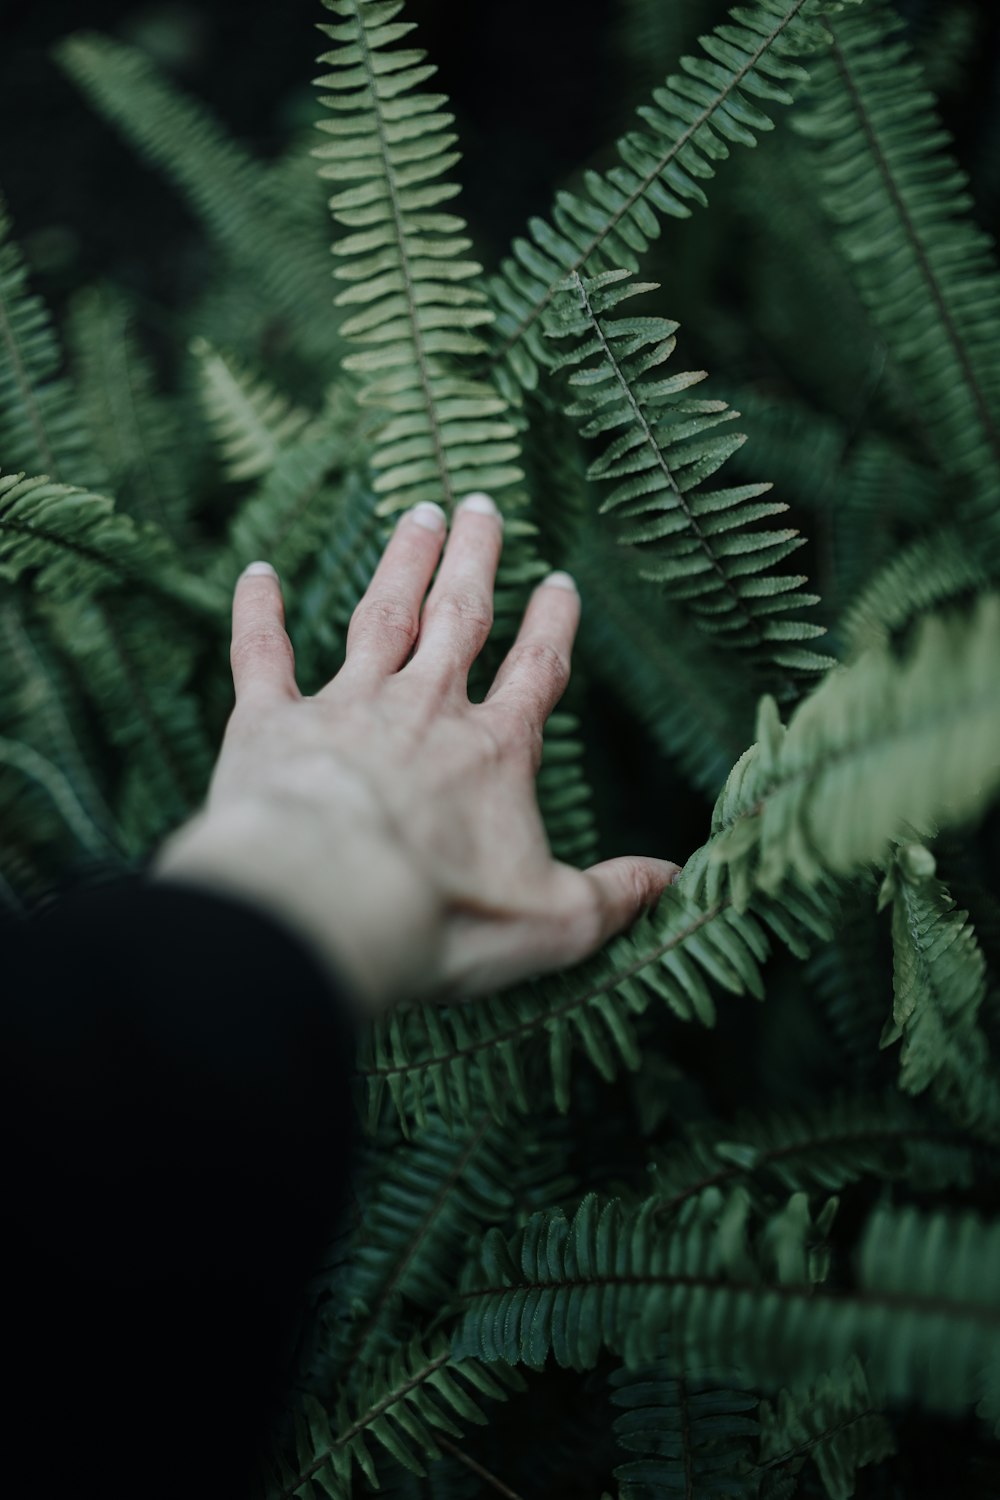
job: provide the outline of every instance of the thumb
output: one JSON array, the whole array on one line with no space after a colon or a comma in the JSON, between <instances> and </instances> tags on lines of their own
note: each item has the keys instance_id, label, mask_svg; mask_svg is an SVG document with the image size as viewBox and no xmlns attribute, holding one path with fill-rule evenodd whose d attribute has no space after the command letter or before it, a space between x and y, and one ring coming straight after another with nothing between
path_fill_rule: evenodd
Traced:
<instances>
[{"instance_id":1,"label":"thumb","mask_svg":"<svg viewBox=\"0 0 1000 1500\"><path fill-rule=\"evenodd\" d=\"M636 920L643 910L656 902L667 885L674 883L682 869L675 863L650 857L623 856L598 863L582 872L597 888L600 899L600 934L595 945L595 950Z\"/></svg>"}]
</instances>

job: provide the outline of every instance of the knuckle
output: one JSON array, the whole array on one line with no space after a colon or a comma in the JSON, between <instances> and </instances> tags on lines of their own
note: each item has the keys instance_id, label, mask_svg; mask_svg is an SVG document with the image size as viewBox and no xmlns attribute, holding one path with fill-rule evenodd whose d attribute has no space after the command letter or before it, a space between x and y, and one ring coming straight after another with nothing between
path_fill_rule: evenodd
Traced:
<instances>
[{"instance_id":1,"label":"knuckle","mask_svg":"<svg viewBox=\"0 0 1000 1500\"><path fill-rule=\"evenodd\" d=\"M404 601L390 595L380 595L371 598L367 597L359 603L352 616L350 628L353 634L377 635L394 637L409 648L416 643L419 625L413 609Z\"/></svg>"},{"instance_id":2,"label":"knuckle","mask_svg":"<svg viewBox=\"0 0 1000 1500\"><path fill-rule=\"evenodd\" d=\"M231 665L237 668L262 659L276 660L293 658L292 645L285 631L274 624L251 627L232 640L230 653Z\"/></svg>"},{"instance_id":3,"label":"knuckle","mask_svg":"<svg viewBox=\"0 0 1000 1500\"><path fill-rule=\"evenodd\" d=\"M487 633L492 628L494 617L492 600L485 591L467 586L451 588L442 595L433 608L435 613Z\"/></svg>"},{"instance_id":4,"label":"knuckle","mask_svg":"<svg viewBox=\"0 0 1000 1500\"><path fill-rule=\"evenodd\" d=\"M546 685L557 686L565 686L570 676L570 663L561 651L550 642L542 641L526 642L515 648L515 659L519 667L525 667L534 678L542 680Z\"/></svg>"}]
</instances>

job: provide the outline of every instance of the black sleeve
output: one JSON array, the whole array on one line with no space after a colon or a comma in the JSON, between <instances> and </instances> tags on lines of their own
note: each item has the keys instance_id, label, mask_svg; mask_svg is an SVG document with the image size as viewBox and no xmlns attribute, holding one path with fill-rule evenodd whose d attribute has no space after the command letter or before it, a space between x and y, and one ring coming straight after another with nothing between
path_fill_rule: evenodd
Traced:
<instances>
[{"instance_id":1,"label":"black sleeve","mask_svg":"<svg viewBox=\"0 0 1000 1500\"><path fill-rule=\"evenodd\" d=\"M0 1117L5 1145L0 1218L5 1260L1 1340L6 1373L0 1452L5 1487L10 1495L141 1500L249 1499L251 1467L271 1442L307 1319L306 1289L343 1217L349 1168L356 1141L350 1090L356 1013L350 991L281 921L254 905L180 884L155 884L141 875L65 895L41 915L2 927L4 996L0 1008Z\"/></svg>"}]
</instances>

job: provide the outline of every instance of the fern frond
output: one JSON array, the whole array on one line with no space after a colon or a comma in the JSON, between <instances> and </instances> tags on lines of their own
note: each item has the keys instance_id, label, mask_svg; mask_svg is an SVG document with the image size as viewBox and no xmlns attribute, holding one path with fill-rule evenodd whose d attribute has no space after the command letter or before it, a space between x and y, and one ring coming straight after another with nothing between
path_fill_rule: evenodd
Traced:
<instances>
[{"instance_id":1,"label":"fern frond","mask_svg":"<svg viewBox=\"0 0 1000 1500\"><path fill-rule=\"evenodd\" d=\"M832 47L814 66L811 106L793 119L793 126L818 144L817 160L826 190L824 200L862 296L901 370L909 376L912 402L945 470L972 482L961 509L970 521L982 519L998 534L1000 470L1000 278L991 253L992 241L969 217L968 179L945 151L950 144L908 45L899 37L904 22L884 0L872 0L856 12L831 21Z\"/></svg>"},{"instance_id":2,"label":"fern frond","mask_svg":"<svg viewBox=\"0 0 1000 1500\"><path fill-rule=\"evenodd\" d=\"M446 96L415 91L434 72L421 49L396 49L391 45L414 28L411 22L395 22L403 0L323 0L341 21L319 27L338 46L318 59L337 70L316 81L334 91L319 98L337 117L317 123L333 140L315 149L321 176L346 185L329 200L333 214L353 232L333 245L340 264L334 275L350 284L335 298L338 305L356 309L340 327L343 335L369 346L344 358L343 365L366 378L358 399L392 413L380 431L373 457L381 515L425 499L442 501L449 511L464 492L480 488L497 496L523 478L515 429L505 415L505 402L486 384L455 372L454 357L484 353L486 346L475 331L493 320L483 293L470 282L483 269L477 262L460 258L470 245L462 218L436 208L457 195L457 186L440 178L459 160Z\"/></svg>"},{"instance_id":3,"label":"fern frond","mask_svg":"<svg viewBox=\"0 0 1000 1500\"><path fill-rule=\"evenodd\" d=\"M116 848L108 839L102 828L94 822L78 799L69 780L52 761L24 742L0 734L0 766L9 767L44 791L81 847L98 860L114 858Z\"/></svg>"},{"instance_id":4,"label":"fern frond","mask_svg":"<svg viewBox=\"0 0 1000 1500\"><path fill-rule=\"evenodd\" d=\"M752 1440L758 1436L759 1426L754 1414L759 1398L745 1391L723 1388L709 1380L672 1375L663 1364L655 1364L635 1370L618 1369L609 1378L612 1405L626 1409L612 1424L620 1446L645 1456L616 1466L613 1474L619 1482L620 1500L673 1500L679 1493L687 1497L720 1496L727 1500L753 1500L757 1493L752 1461Z\"/></svg>"},{"instance_id":5,"label":"fern frond","mask_svg":"<svg viewBox=\"0 0 1000 1500\"><path fill-rule=\"evenodd\" d=\"M576 649L592 674L601 677L648 730L668 763L677 765L689 783L714 799L753 728L754 695L745 673L734 669L733 659L721 658L693 628L685 628L665 599L652 585L640 591L622 553L601 548L591 536L566 560L584 601Z\"/></svg>"},{"instance_id":6,"label":"fern frond","mask_svg":"<svg viewBox=\"0 0 1000 1500\"><path fill-rule=\"evenodd\" d=\"M265 475L273 466L280 450L300 439L315 419L315 414L295 404L261 375L242 366L239 361L214 349L206 338L199 336L191 341L190 350L197 362L199 389L203 410L218 451L221 466L226 479L236 482Z\"/></svg>"},{"instance_id":7,"label":"fern frond","mask_svg":"<svg viewBox=\"0 0 1000 1500\"><path fill-rule=\"evenodd\" d=\"M321 238L302 233L301 215L281 213L265 168L239 146L206 107L179 89L139 50L99 34L81 31L61 39L52 51L56 61L102 115L141 154L173 181L234 266L244 268L261 288L268 301L294 328L297 351L332 374L340 349L328 296L329 267Z\"/></svg>"},{"instance_id":8,"label":"fern frond","mask_svg":"<svg viewBox=\"0 0 1000 1500\"><path fill-rule=\"evenodd\" d=\"M855 1357L865 1361L870 1379L892 1399L917 1399L935 1409L956 1411L978 1399L995 1354L1000 1318L1000 1224L983 1224L972 1215L922 1214L913 1208L875 1210L865 1227L857 1260L856 1284L843 1289L822 1282L826 1254L814 1250L830 1213L812 1223L802 1194L797 1196L752 1247L747 1239L747 1200L737 1192L659 1235L647 1202L631 1209L588 1193L570 1222L561 1211L537 1214L508 1241L496 1228L486 1233L480 1268L470 1263L459 1291L460 1318L453 1339L454 1356L543 1367L550 1352L559 1366L592 1368L604 1346L621 1355L630 1370L666 1353L672 1367L740 1368L742 1376L767 1390L782 1386L791 1367L807 1380Z\"/></svg>"},{"instance_id":9,"label":"fern frond","mask_svg":"<svg viewBox=\"0 0 1000 1500\"><path fill-rule=\"evenodd\" d=\"M685 605L698 625L722 645L747 652L751 660L805 673L826 669L835 660L804 649L800 642L825 634L824 626L786 618L789 610L818 601L816 596L795 594L804 577L764 573L805 542L796 529L750 530L753 523L789 509L782 501L761 501L769 483L703 489L744 437L713 430L736 415L721 402L691 400L685 394L706 372L683 372L657 380L674 347L677 324L652 315L612 316L622 302L656 284L631 284L627 271L615 270L585 280L575 273L554 299L545 324L548 338L575 340L553 367L573 370L568 380L578 397L566 410L579 422L584 437L615 434L607 449L591 464L588 475L614 484L601 506L601 513L619 509L632 523L616 536L621 545L636 547L639 577L662 583L671 601Z\"/></svg>"},{"instance_id":10,"label":"fern frond","mask_svg":"<svg viewBox=\"0 0 1000 1500\"><path fill-rule=\"evenodd\" d=\"M359 1468L369 1483L378 1486L375 1464L366 1444L376 1444L414 1474L425 1475L427 1462L442 1457L437 1435L463 1436L457 1418L482 1425L488 1420L475 1399L478 1395L506 1401L510 1392L525 1389L524 1377L496 1362L487 1370L475 1359L458 1364L451 1356L446 1338L438 1337L426 1347L420 1337L370 1364L355 1399L341 1398L332 1414L313 1395L304 1396L302 1414L297 1417L297 1473L285 1462L280 1482L271 1489L271 1500L284 1500L311 1494L313 1485L336 1500L348 1500L353 1492L352 1475Z\"/></svg>"},{"instance_id":11,"label":"fern frond","mask_svg":"<svg viewBox=\"0 0 1000 1500\"><path fill-rule=\"evenodd\" d=\"M874 646L884 645L922 614L948 603L963 604L989 587L989 575L980 555L952 527L943 527L928 535L920 536L890 560L874 575L848 609L838 627L850 660Z\"/></svg>"},{"instance_id":12,"label":"fern frond","mask_svg":"<svg viewBox=\"0 0 1000 1500\"><path fill-rule=\"evenodd\" d=\"M182 571L172 545L151 522L136 523L131 517L116 512L112 500L68 484L52 483L44 477L26 478L23 473L0 475L0 576L16 583L29 575L34 589L48 599L65 600L127 582L141 582L144 587L209 616L218 612L222 600L210 584Z\"/></svg>"},{"instance_id":13,"label":"fern frond","mask_svg":"<svg viewBox=\"0 0 1000 1500\"><path fill-rule=\"evenodd\" d=\"M759 133L773 127L766 105L792 103L793 92L809 75L789 58L808 55L828 38L820 17L827 7L815 0L758 0L732 10L727 21L699 41L707 56L681 58L680 67L638 112L643 126L630 131L615 144L621 162L604 174L585 172L586 193L559 192L549 222L535 217L528 223L529 238L514 239L512 253L489 283L490 300L498 308L493 372L508 400L517 401L521 387L534 388L540 366L550 363L542 339L542 319L562 281L572 273L592 274L615 267L637 270L640 256L661 230L657 214L683 218L708 201L698 181L711 178L734 144L755 146Z\"/></svg>"},{"instance_id":14,"label":"fern frond","mask_svg":"<svg viewBox=\"0 0 1000 1500\"><path fill-rule=\"evenodd\" d=\"M815 1463L829 1500L849 1500L855 1493L857 1470L891 1456L896 1450L892 1431L869 1387L865 1369L856 1357L842 1367L823 1376L805 1390L781 1390L774 1408L767 1400L761 1403L759 1416L761 1435L759 1458L761 1471L778 1468L794 1475L810 1460Z\"/></svg>"},{"instance_id":15,"label":"fern frond","mask_svg":"<svg viewBox=\"0 0 1000 1500\"><path fill-rule=\"evenodd\" d=\"M756 744L737 762L713 812L712 839L687 862L680 884L711 903L729 879L737 909L745 909L754 885L773 893L792 869L808 883L827 871L846 875L884 856L891 840L909 828L917 834L933 831L933 824L959 825L986 807L1000 777L995 747L1000 739L1000 696L996 691L1000 613L1000 595L987 594L969 617L933 614L923 618L909 655L901 663L885 648L871 648L849 666L838 667L797 707L785 729L770 696L760 700Z\"/></svg>"},{"instance_id":16,"label":"fern frond","mask_svg":"<svg viewBox=\"0 0 1000 1500\"><path fill-rule=\"evenodd\" d=\"M913 843L898 848L879 894L880 908L891 901L894 962L894 1000L891 1024L886 1024L881 1045L888 1046L901 1038L900 1087L915 1096L930 1088L939 1104L971 1129L988 1130L1000 1140L1000 1078L991 1062L988 1041L979 1024L979 1011L986 992L986 962L965 911L958 911L945 884L934 877L935 859L924 845Z\"/></svg>"},{"instance_id":17,"label":"fern frond","mask_svg":"<svg viewBox=\"0 0 1000 1500\"><path fill-rule=\"evenodd\" d=\"M842 1096L811 1111L775 1110L762 1118L742 1117L729 1124L711 1124L689 1129L683 1142L654 1152L650 1162L655 1219L666 1223L708 1191L727 1190L737 1184L776 1200L796 1191L837 1192L864 1179L901 1180L927 1188L942 1184L972 1181L975 1147L949 1125L927 1117L894 1090L881 1096Z\"/></svg>"},{"instance_id":18,"label":"fern frond","mask_svg":"<svg viewBox=\"0 0 1000 1500\"><path fill-rule=\"evenodd\" d=\"M78 293L70 308L68 340L80 411L109 479L118 510L155 523L176 545L191 546L189 519L193 496L184 458L185 444L181 439L181 422L174 398L156 390L153 370L135 334L132 310L124 297L110 286L92 286ZM74 471L73 482L81 482Z\"/></svg>"},{"instance_id":19,"label":"fern frond","mask_svg":"<svg viewBox=\"0 0 1000 1500\"><path fill-rule=\"evenodd\" d=\"M411 1142L396 1142L388 1153L376 1151L358 1191L363 1200L361 1219L345 1252L344 1265L331 1283L332 1302L322 1321L325 1329L321 1378L310 1383L317 1394L336 1385L350 1389L371 1353L384 1353L398 1342L399 1305L405 1300L432 1313L449 1300L457 1273L467 1256L468 1246L486 1224L508 1221L513 1206L507 1139L486 1108L466 1124L445 1126L435 1115Z\"/></svg>"},{"instance_id":20,"label":"fern frond","mask_svg":"<svg viewBox=\"0 0 1000 1500\"><path fill-rule=\"evenodd\" d=\"M404 1122L425 1123L428 1096L433 1095L443 1113L453 1092L460 1110L468 1110L470 1082L473 1077L499 1120L512 1104L523 1113L529 1109L523 1052L547 1043L554 1098L561 1113L569 1109L572 1052L578 1043L603 1078L613 1079L621 1062L635 1070L642 1061L631 1017L646 1010L651 996L660 996L679 1019L714 1025L716 1007L707 980L713 980L732 993L764 997L760 965L770 949L765 924L798 953L808 953L804 933L829 933L825 896L805 891L801 900L786 892L784 907L758 898L753 912L738 914L726 899L705 909L687 901L676 884L663 892L655 915L645 914L595 956L569 970L532 980L499 994L453 1006L402 1006L374 1024L365 1040L359 1070L367 1085L369 1118L377 1120L387 1091Z\"/></svg>"},{"instance_id":21,"label":"fern frond","mask_svg":"<svg viewBox=\"0 0 1000 1500\"><path fill-rule=\"evenodd\" d=\"M7 469L18 467L99 488L107 477L94 452L70 382L61 370L63 356L47 309L39 296L28 290L28 272L12 234L12 227L5 201L0 196L0 464Z\"/></svg>"}]
</instances>

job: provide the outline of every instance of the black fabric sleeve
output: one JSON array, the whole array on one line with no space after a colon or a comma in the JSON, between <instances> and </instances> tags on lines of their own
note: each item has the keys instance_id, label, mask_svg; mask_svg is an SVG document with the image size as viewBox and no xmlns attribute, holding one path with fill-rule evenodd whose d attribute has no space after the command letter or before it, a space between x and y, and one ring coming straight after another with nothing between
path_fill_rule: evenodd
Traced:
<instances>
[{"instance_id":1,"label":"black fabric sleeve","mask_svg":"<svg viewBox=\"0 0 1000 1500\"><path fill-rule=\"evenodd\" d=\"M228 896L139 876L65 894L45 912L2 928L3 998L0 1008L0 1121L5 1142L1 1226L4 1250L2 1356L6 1369L2 1454L5 1487L12 1495L141 1500L250 1497L250 1471L273 1440L307 1320L307 1288L343 1218L356 1132L350 1090L356 1018L351 990L271 913Z\"/></svg>"}]
</instances>

